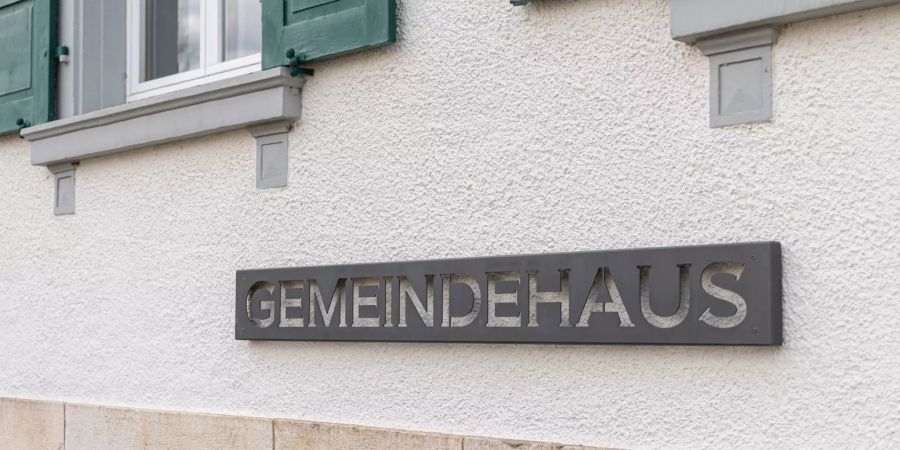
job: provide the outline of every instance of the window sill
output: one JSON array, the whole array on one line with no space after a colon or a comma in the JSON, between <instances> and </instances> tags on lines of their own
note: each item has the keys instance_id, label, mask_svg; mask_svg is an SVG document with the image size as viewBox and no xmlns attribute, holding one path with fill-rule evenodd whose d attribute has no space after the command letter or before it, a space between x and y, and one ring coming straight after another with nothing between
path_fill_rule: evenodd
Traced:
<instances>
[{"instance_id":1,"label":"window sill","mask_svg":"<svg viewBox=\"0 0 900 450\"><path fill-rule=\"evenodd\" d=\"M301 109L300 90L305 81L304 77L291 77L287 68L275 68L194 87L23 129L21 135L31 143L31 159L33 165L45 166L76 161L129 150L140 147L200 136L233 129L275 122L293 121L299 118Z\"/></svg>"},{"instance_id":2,"label":"window sill","mask_svg":"<svg viewBox=\"0 0 900 450\"><path fill-rule=\"evenodd\" d=\"M782 25L793 22L807 20L900 3L898 0L795 0L773 1L747 1L741 2L717 0L671 0L671 29L673 39L687 43L693 43L699 39L762 26Z\"/></svg>"}]
</instances>

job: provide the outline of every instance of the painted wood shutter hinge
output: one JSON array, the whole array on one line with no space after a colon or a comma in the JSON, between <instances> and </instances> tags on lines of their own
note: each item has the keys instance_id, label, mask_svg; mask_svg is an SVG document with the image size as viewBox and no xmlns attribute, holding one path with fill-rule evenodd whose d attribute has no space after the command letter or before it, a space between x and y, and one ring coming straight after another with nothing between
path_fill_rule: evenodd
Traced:
<instances>
[{"instance_id":1,"label":"painted wood shutter hinge","mask_svg":"<svg viewBox=\"0 0 900 450\"><path fill-rule=\"evenodd\" d=\"M23 129L31 126L31 123L27 120L23 118L18 118L16 121L16 125L19 133L19 137L22 138L21 131Z\"/></svg>"},{"instance_id":2,"label":"painted wood shutter hinge","mask_svg":"<svg viewBox=\"0 0 900 450\"><path fill-rule=\"evenodd\" d=\"M301 64L306 61L305 55L301 54L297 54L293 48L286 49L285 55L289 60L289 64L286 66L290 68L290 74L295 77L302 75L313 76L315 71L311 68L301 67Z\"/></svg>"},{"instance_id":3,"label":"painted wood shutter hinge","mask_svg":"<svg viewBox=\"0 0 900 450\"><path fill-rule=\"evenodd\" d=\"M68 46L62 45L64 46L59 46L54 49L54 55L60 63L67 64L70 60L70 51Z\"/></svg>"}]
</instances>

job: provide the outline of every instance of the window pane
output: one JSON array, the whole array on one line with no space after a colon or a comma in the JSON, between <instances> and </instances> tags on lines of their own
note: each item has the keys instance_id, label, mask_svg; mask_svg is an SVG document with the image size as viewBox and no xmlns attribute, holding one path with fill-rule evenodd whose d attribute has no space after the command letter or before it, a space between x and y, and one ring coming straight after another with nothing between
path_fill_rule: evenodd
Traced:
<instances>
[{"instance_id":1,"label":"window pane","mask_svg":"<svg viewBox=\"0 0 900 450\"><path fill-rule=\"evenodd\" d=\"M222 60L225 61L257 53L261 51L261 2L257 0L222 0L223 6L223 47Z\"/></svg>"},{"instance_id":2,"label":"window pane","mask_svg":"<svg viewBox=\"0 0 900 450\"><path fill-rule=\"evenodd\" d=\"M199 68L200 64L201 16L201 0L145 0L145 17L144 30L145 34L144 65L144 81L150 80Z\"/></svg>"}]
</instances>

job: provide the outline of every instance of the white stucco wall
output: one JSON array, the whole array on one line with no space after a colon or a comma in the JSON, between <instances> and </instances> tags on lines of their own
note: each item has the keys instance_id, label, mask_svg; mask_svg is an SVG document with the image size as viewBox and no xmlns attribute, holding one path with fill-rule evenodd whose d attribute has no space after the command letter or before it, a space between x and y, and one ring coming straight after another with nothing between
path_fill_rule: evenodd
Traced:
<instances>
[{"instance_id":1,"label":"white stucco wall","mask_svg":"<svg viewBox=\"0 0 900 450\"><path fill-rule=\"evenodd\" d=\"M0 136L0 395L9 396L294 418L433 431L625 447L887 447L900 441L900 80L900 6L787 26L774 50L774 122L715 130L708 127L708 63L698 50L670 40L667 2L659 0L549 0L514 9L504 0L404 1L400 1L399 42L391 47L319 63L304 90L303 119L292 133L290 186L282 190L255 190L255 141L242 131L83 161L77 171L77 215L52 215L53 180L47 169L30 166L27 141ZM749 241L778 240L784 245L784 347L772 348L238 342L233 339L234 278L236 269Z\"/></svg>"}]
</instances>

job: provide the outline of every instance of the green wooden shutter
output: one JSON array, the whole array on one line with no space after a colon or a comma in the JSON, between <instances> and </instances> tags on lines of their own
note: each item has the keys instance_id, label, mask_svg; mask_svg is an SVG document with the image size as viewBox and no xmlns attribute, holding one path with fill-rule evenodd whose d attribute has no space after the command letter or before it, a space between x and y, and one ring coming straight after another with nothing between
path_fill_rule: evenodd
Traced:
<instances>
[{"instance_id":1,"label":"green wooden shutter","mask_svg":"<svg viewBox=\"0 0 900 450\"><path fill-rule=\"evenodd\" d=\"M304 61L319 59L393 42L396 38L396 23L395 0L263 0L263 43L262 64L264 69L290 64L286 53L290 48Z\"/></svg>"},{"instance_id":2,"label":"green wooden shutter","mask_svg":"<svg viewBox=\"0 0 900 450\"><path fill-rule=\"evenodd\" d=\"M0 0L0 133L17 130L21 126L16 122L33 125L53 120L55 111L56 56L55 51L57 31L57 7L56 0Z\"/></svg>"}]
</instances>

